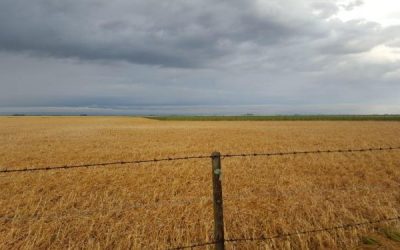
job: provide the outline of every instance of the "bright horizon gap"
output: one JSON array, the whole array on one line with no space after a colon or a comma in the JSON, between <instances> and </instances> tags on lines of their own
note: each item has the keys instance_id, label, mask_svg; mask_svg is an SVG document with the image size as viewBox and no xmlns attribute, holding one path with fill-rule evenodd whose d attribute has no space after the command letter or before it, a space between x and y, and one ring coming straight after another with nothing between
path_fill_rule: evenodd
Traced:
<instances>
[{"instance_id":1,"label":"bright horizon gap","mask_svg":"<svg viewBox=\"0 0 400 250\"><path fill-rule=\"evenodd\" d=\"M16 114L37 115L43 114L44 115L79 115L83 114L92 115L171 115L243 115L247 114L258 115L264 115L268 116L273 115L389 115L396 115L400 114L400 109L398 106L376 105L370 105L367 110L364 105L359 105L350 104L346 105L319 105L305 105L301 106L289 105L190 105L184 106L180 105L158 106L157 105L145 106L113 107L6 107L0 107L0 115L12 115Z\"/></svg>"}]
</instances>

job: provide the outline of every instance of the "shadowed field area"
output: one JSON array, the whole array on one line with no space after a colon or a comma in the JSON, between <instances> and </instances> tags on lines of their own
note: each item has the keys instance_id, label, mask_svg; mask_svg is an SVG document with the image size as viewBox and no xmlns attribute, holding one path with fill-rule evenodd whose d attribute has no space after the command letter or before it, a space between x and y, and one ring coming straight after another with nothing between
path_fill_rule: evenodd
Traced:
<instances>
[{"instance_id":1,"label":"shadowed field area","mask_svg":"<svg viewBox=\"0 0 400 250\"><path fill-rule=\"evenodd\" d=\"M0 174L0 249L75 248L165 249L213 240L213 213L210 158L189 160L67 170L21 173ZM391 121L164 121L142 118L122 117L0 117L0 167L11 169L161 158L211 154L214 150L225 154L359 148L400 146L400 123ZM226 239L264 237L293 232L400 216L400 151L373 152L234 158L222 159ZM327 248L332 249L377 248L396 249L400 247L398 221L351 229L318 233L268 241L238 242L226 243L227 249L288 249Z\"/></svg>"}]
</instances>

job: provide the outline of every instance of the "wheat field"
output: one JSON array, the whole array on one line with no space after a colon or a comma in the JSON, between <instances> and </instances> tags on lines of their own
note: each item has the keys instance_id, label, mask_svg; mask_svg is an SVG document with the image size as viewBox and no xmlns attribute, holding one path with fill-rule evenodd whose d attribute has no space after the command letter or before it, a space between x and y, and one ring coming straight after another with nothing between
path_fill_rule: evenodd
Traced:
<instances>
[{"instance_id":1,"label":"wheat field","mask_svg":"<svg viewBox=\"0 0 400 250\"><path fill-rule=\"evenodd\" d=\"M210 159L187 160L81 169L0 174L0 249L166 249L213 240L213 213ZM210 154L214 151L225 153L239 153L400 146L400 123L379 121L164 121L129 117L0 117L0 167L15 168L52 166ZM400 216L400 151L236 158L222 159L225 232L225 238L262 237L396 216ZM226 243L227 249L400 249L399 223L393 222L351 229L317 233L267 241L239 242ZM195 249L213 249L212 245Z\"/></svg>"}]
</instances>

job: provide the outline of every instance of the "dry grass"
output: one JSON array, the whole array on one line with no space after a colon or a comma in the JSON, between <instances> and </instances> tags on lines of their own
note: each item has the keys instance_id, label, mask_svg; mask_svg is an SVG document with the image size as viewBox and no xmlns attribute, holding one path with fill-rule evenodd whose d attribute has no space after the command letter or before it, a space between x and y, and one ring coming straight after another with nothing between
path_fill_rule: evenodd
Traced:
<instances>
[{"instance_id":1,"label":"dry grass","mask_svg":"<svg viewBox=\"0 0 400 250\"><path fill-rule=\"evenodd\" d=\"M0 174L0 249L80 248L133 249L161 249L211 240L213 231L211 192L211 168L209 160L192 160L132 166L16 174ZM400 145L400 122L331 122L327 121L263 122L192 122L158 121L141 118L94 117L2 117L0 121L0 166L15 167L58 165L177 156L208 154L215 150L225 153L375 147ZM400 151L349 154L338 154L287 156L264 158L238 158L222 159L226 238L266 236L386 217L400 216ZM228 243L228 249L262 249L279 248L292 249L323 248L336 249L364 247L368 235L380 234L379 244L389 249L400 248L400 243L389 239L371 228L357 229L301 236L267 242ZM378 226L382 228L396 228L396 223Z\"/></svg>"}]
</instances>

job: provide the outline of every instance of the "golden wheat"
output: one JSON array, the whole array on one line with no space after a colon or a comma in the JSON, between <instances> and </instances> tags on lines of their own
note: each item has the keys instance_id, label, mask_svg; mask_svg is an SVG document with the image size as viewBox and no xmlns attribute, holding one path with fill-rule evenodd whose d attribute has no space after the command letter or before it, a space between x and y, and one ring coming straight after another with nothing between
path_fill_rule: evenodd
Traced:
<instances>
[{"instance_id":1,"label":"golden wheat","mask_svg":"<svg viewBox=\"0 0 400 250\"><path fill-rule=\"evenodd\" d=\"M82 249L163 249L213 240L213 216L211 194L211 159L198 160L166 162L84 169L51 171L30 173L0 174L0 249ZM0 122L0 166L14 168L158 158L164 157L209 154L213 151L228 153L354 148L390 146L400 146L400 122L330 122L326 121L266 122L202 122L155 121L142 118L100 117L1 117ZM400 152L396 151L380 152L237 158L222 159L226 238L270 236L285 233L396 216L400 215ZM397 222L373 227L319 233L263 242L226 243L227 249L293 249L322 248L337 249L362 247L362 237L375 237L386 249L400 248L400 244L381 235L377 229L388 227L396 229Z\"/></svg>"}]
</instances>

